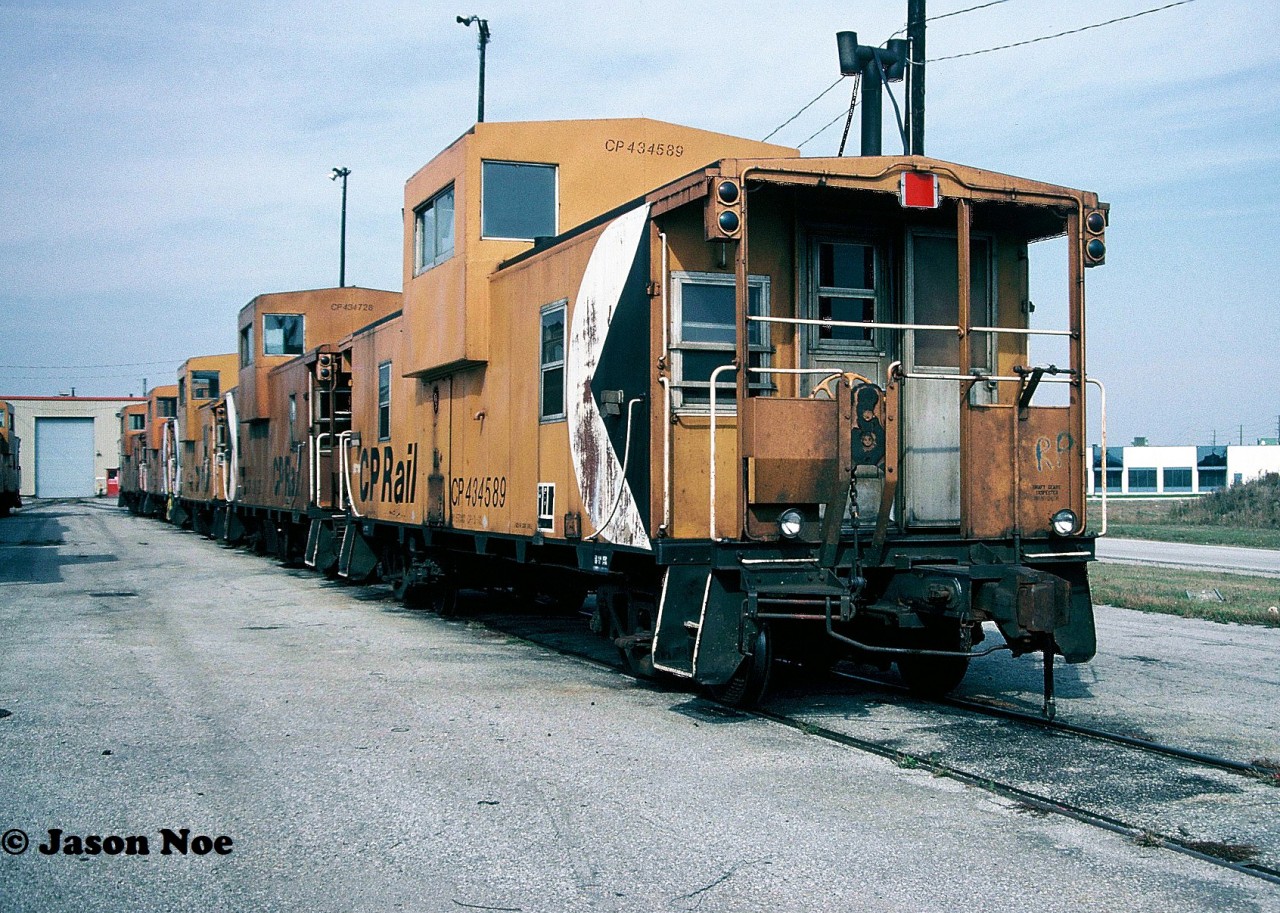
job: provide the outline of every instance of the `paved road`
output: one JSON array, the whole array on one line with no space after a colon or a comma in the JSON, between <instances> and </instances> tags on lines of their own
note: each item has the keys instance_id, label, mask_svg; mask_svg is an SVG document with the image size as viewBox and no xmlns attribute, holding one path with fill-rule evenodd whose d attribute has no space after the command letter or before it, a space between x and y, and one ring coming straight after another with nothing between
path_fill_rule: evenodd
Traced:
<instances>
[{"instance_id":1,"label":"paved road","mask_svg":"<svg viewBox=\"0 0 1280 913\"><path fill-rule=\"evenodd\" d=\"M347 589L99 504L43 506L0 523L0 708L0 831L26 830L33 847L21 855L0 854L0 907L8 911L84 910L541 911L995 911L1033 907L1039 911L1280 910L1280 891L1268 884L1058 818L1027 815L1005 800L750 717L720 719L690 712L690 695L656 689L473 625L402 610L374 589ZM52 827L76 834L150 836L149 856L49 856L35 849ZM234 840L229 855L160 855L163 828Z\"/></svg>"},{"instance_id":2,"label":"paved road","mask_svg":"<svg viewBox=\"0 0 1280 913\"><path fill-rule=\"evenodd\" d=\"M1280 550L1176 543L1103 537L1097 541L1097 555L1099 560L1250 574L1280 578Z\"/></svg>"}]
</instances>

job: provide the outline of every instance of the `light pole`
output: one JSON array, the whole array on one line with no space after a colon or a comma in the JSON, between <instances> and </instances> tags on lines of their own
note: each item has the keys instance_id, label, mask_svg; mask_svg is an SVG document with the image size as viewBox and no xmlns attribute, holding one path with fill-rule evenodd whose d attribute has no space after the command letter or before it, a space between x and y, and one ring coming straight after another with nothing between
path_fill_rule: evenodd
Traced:
<instances>
[{"instance_id":1,"label":"light pole","mask_svg":"<svg viewBox=\"0 0 1280 913\"><path fill-rule=\"evenodd\" d=\"M347 192L347 180L351 169L334 167L330 176L331 180L342 179L342 199L340 241L340 278L339 287L345 287L345 247Z\"/></svg>"},{"instance_id":2,"label":"light pole","mask_svg":"<svg viewBox=\"0 0 1280 913\"><path fill-rule=\"evenodd\" d=\"M490 39L490 32L487 20L480 18L477 14L465 17L457 16L455 21L469 27L473 22L478 24L479 38L479 82L477 122L484 122L485 67L485 56L486 46Z\"/></svg>"}]
</instances>

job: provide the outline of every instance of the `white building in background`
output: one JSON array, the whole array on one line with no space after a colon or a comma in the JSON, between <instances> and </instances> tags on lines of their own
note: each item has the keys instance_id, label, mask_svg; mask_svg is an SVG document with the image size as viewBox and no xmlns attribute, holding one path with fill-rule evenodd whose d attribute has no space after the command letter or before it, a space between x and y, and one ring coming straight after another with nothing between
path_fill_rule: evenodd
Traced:
<instances>
[{"instance_id":1,"label":"white building in background","mask_svg":"<svg viewBox=\"0 0 1280 913\"><path fill-rule=\"evenodd\" d=\"M1140 445L1106 448L1106 485L1108 494L1141 495L1197 495L1244 483L1271 473L1280 473L1280 444L1261 443L1256 445L1184 446L1150 446ZM1091 469L1088 480L1089 495L1100 493L1103 483L1102 453L1100 446L1092 445Z\"/></svg>"},{"instance_id":2,"label":"white building in background","mask_svg":"<svg viewBox=\"0 0 1280 913\"><path fill-rule=\"evenodd\" d=\"M22 442L21 458L22 464L21 495L24 502L31 498L70 498L112 494L119 465L121 428L118 413L126 405L147 400L127 397L41 396L0 396L13 405L15 430Z\"/></svg>"}]
</instances>

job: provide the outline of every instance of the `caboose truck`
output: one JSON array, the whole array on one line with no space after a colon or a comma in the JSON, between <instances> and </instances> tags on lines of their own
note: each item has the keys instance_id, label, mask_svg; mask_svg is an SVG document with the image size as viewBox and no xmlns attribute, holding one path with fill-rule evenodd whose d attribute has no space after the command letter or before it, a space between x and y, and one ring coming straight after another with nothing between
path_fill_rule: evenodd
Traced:
<instances>
[{"instance_id":1,"label":"caboose truck","mask_svg":"<svg viewBox=\"0 0 1280 913\"><path fill-rule=\"evenodd\" d=\"M1095 195L919 156L800 159L795 151L649 121L478 125L406 184L405 311L344 340L329 360L352 385L352 423L340 446L336 506L349 506L343 541L367 571L374 555L398 591L448 606L459 586L502 583L563 593L596 590L594 625L616 643L633 670L690 679L733 703L760 699L776 656L819 665L847 656L897 666L914 690L941 694L959 683L971 657L1000 649L1044 653L1048 712L1054 654L1076 664L1092 658L1096 642L1086 571L1094 541L1084 530L1084 268L1103 262L1107 208ZM1064 238L1066 326L1042 328L1029 325L1028 244ZM1065 364L1033 364L1028 340L1042 334L1064 345ZM681 175L673 166L695 164L709 145L730 156ZM991 621L1006 643L973 652ZM1046 401L1052 385L1067 392L1061 405Z\"/></svg>"}]
</instances>

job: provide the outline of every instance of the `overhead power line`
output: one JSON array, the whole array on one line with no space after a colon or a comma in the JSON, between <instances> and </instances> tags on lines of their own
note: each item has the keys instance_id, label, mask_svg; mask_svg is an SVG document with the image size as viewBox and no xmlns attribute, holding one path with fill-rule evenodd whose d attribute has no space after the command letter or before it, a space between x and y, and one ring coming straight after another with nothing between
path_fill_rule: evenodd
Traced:
<instances>
[{"instance_id":1,"label":"overhead power line","mask_svg":"<svg viewBox=\"0 0 1280 913\"><path fill-rule=\"evenodd\" d=\"M0 370L68 370L91 369L135 367L146 367L158 365L178 365L182 359L169 359L165 360L136 363L120 363L89 365L80 364L66 365L0 365Z\"/></svg>"},{"instance_id":2,"label":"overhead power line","mask_svg":"<svg viewBox=\"0 0 1280 913\"><path fill-rule=\"evenodd\" d=\"M843 75L825 89L793 115L773 130L761 140L763 142L768 140L782 129L798 118L801 114L827 94L844 80Z\"/></svg>"},{"instance_id":3,"label":"overhead power line","mask_svg":"<svg viewBox=\"0 0 1280 913\"><path fill-rule=\"evenodd\" d=\"M928 59L928 63L938 62L974 56L1023 46L1059 38L1126 21L1191 3L1196 0L1178 0L1176 2L1124 16L1048 35L984 49Z\"/></svg>"},{"instance_id":4,"label":"overhead power line","mask_svg":"<svg viewBox=\"0 0 1280 913\"><path fill-rule=\"evenodd\" d=\"M1009 1L1007 0L991 0L991 2L982 3L982 4L950 12L927 17L925 21L934 21L960 15L998 5Z\"/></svg>"}]
</instances>

